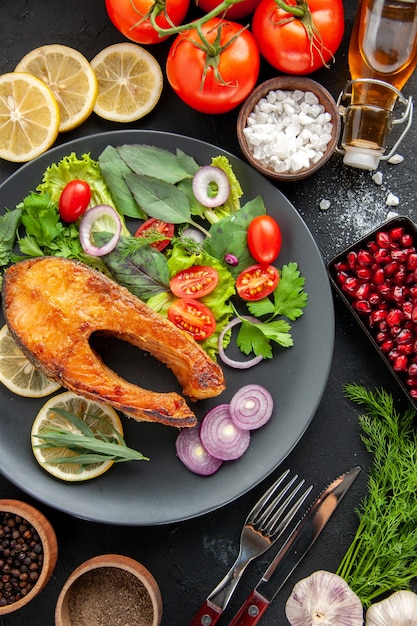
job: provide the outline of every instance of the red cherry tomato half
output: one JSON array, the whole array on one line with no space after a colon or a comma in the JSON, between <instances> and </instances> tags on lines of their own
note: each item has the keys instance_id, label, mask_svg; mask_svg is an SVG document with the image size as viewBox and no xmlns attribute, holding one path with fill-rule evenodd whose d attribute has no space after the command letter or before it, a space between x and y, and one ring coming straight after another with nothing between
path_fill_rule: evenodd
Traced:
<instances>
[{"instance_id":1,"label":"red cherry tomato half","mask_svg":"<svg viewBox=\"0 0 417 626\"><path fill-rule=\"evenodd\" d=\"M261 215L254 218L249 225L247 235L247 239L249 250L256 261L260 263L269 264L273 262L278 257L282 243L282 236L280 228L277 222L270 215Z\"/></svg>"},{"instance_id":2,"label":"red cherry tomato half","mask_svg":"<svg viewBox=\"0 0 417 626\"><path fill-rule=\"evenodd\" d=\"M216 326L216 321L214 316L210 309L203 304L198 300L190 298L180 298L171 305L168 310L168 317L176 326L188 333L197 341L206 339L214 333Z\"/></svg>"},{"instance_id":3,"label":"red cherry tomato half","mask_svg":"<svg viewBox=\"0 0 417 626\"><path fill-rule=\"evenodd\" d=\"M181 271L170 280L170 289L177 297L182 298L186 297L193 298L199 298L208 294L214 290L218 283L219 278L218 273L212 266L193 266L187 269Z\"/></svg>"},{"instance_id":4,"label":"red cherry tomato half","mask_svg":"<svg viewBox=\"0 0 417 626\"><path fill-rule=\"evenodd\" d=\"M82 180L74 179L65 186L61 193L59 201L59 212L62 220L69 223L75 221L84 214L91 200L91 190L89 184Z\"/></svg>"},{"instance_id":5,"label":"red cherry tomato half","mask_svg":"<svg viewBox=\"0 0 417 626\"><path fill-rule=\"evenodd\" d=\"M174 235L174 224L168 223L155 218L149 218L139 227L135 233L135 236L138 237L149 235L153 232L159 234L164 235L168 238L162 240L153 242L150 245L160 251L164 250L169 244L171 239Z\"/></svg>"},{"instance_id":6,"label":"red cherry tomato half","mask_svg":"<svg viewBox=\"0 0 417 626\"><path fill-rule=\"evenodd\" d=\"M236 288L239 296L243 299L249 301L259 300L267 296L273 292L278 285L280 277L277 269L271 265L256 264L249 267L240 273L236 281Z\"/></svg>"}]
</instances>

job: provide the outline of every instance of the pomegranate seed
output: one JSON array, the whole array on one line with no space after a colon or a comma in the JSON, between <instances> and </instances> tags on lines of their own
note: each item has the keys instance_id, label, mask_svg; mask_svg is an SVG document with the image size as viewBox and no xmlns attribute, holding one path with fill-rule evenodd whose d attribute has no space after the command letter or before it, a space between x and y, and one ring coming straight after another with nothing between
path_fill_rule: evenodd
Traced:
<instances>
[{"instance_id":1,"label":"pomegranate seed","mask_svg":"<svg viewBox=\"0 0 417 626\"><path fill-rule=\"evenodd\" d=\"M334 269L337 271L347 271L349 268L347 263L342 261L341 261L334 263Z\"/></svg>"},{"instance_id":2,"label":"pomegranate seed","mask_svg":"<svg viewBox=\"0 0 417 626\"><path fill-rule=\"evenodd\" d=\"M408 361L407 357L404 355L399 355L394 361L393 363L393 367L395 371L400 372L405 372L407 371Z\"/></svg>"},{"instance_id":3,"label":"pomegranate seed","mask_svg":"<svg viewBox=\"0 0 417 626\"><path fill-rule=\"evenodd\" d=\"M391 328L397 325L401 322L402 318L402 313L400 309L391 309L388 313L386 319L387 323Z\"/></svg>"},{"instance_id":4,"label":"pomegranate seed","mask_svg":"<svg viewBox=\"0 0 417 626\"><path fill-rule=\"evenodd\" d=\"M378 249L378 245L375 240L370 240L367 244L368 251L372 254Z\"/></svg>"},{"instance_id":5,"label":"pomegranate seed","mask_svg":"<svg viewBox=\"0 0 417 626\"><path fill-rule=\"evenodd\" d=\"M387 313L387 311L382 309L378 309L371 312L371 320L372 324L374 324L383 320L385 320Z\"/></svg>"},{"instance_id":6,"label":"pomegranate seed","mask_svg":"<svg viewBox=\"0 0 417 626\"><path fill-rule=\"evenodd\" d=\"M392 336L393 337L397 337L397 336L401 331L401 327L398 323L390 328L390 332Z\"/></svg>"},{"instance_id":7,"label":"pomegranate seed","mask_svg":"<svg viewBox=\"0 0 417 626\"><path fill-rule=\"evenodd\" d=\"M410 391L410 396L415 400L417 400L417 388L412 388Z\"/></svg>"},{"instance_id":8,"label":"pomegranate seed","mask_svg":"<svg viewBox=\"0 0 417 626\"><path fill-rule=\"evenodd\" d=\"M408 257L408 254L406 250L402 249L397 249L399 250L392 250L391 255L392 260L394 261L398 261L402 263L406 262Z\"/></svg>"},{"instance_id":9,"label":"pomegranate seed","mask_svg":"<svg viewBox=\"0 0 417 626\"><path fill-rule=\"evenodd\" d=\"M404 284L407 275L407 271L405 265L403 264L401 265L400 265L393 278L394 282L397 284Z\"/></svg>"},{"instance_id":10,"label":"pomegranate seed","mask_svg":"<svg viewBox=\"0 0 417 626\"><path fill-rule=\"evenodd\" d=\"M363 315L365 314L369 314L371 312L371 308L369 302L366 300L354 300L352 304L353 308L359 313Z\"/></svg>"},{"instance_id":11,"label":"pomegranate seed","mask_svg":"<svg viewBox=\"0 0 417 626\"><path fill-rule=\"evenodd\" d=\"M413 240L412 235L408 233L404 233L401 238L400 241L402 246L406 248L408 247L408 248L412 246L413 244Z\"/></svg>"},{"instance_id":12,"label":"pomegranate seed","mask_svg":"<svg viewBox=\"0 0 417 626\"><path fill-rule=\"evenodd\" d=\"M387 340L381 343L380 346L381 350L385 353L388 353L393 349L394 345L394 340L392 339L387 339Z\"/></svg>"},{"instance_id":13,"label":"pomegranate seed","mask_svg":"<svg viewBox=\"0 0 417 626\"><path fill-rule=\"evenodd\" d=\"M379 248L375 251L374 256L375 261L379 264L384 264L388 263L391 259L391 255L388 249L386 248L380 247L382 248Z\"/></svg>"},{"instance_id":14,"label":"pomegranate seed","mask_svg":"<svg viewBox=\"0 0 417 626\"><path fill-rule=\"evenodd\" d=\"M398 269L399 267L399 262L394 260L389 263L385 264L384 270L385 276L393 276Z\"/></svg>"},{"instance_id":15,"label":"pomegranate seed","mask_svg":"<svg viewBox=\"0 0 417 626\"><path fill-rule=\"evenodd\" d=\"M409 301L404 302L403 305L402 309L404 316L405 319L409 320L413 319L412 318L413 305L412 302L408 300Z\"/></svg>"},{"instance_id":16,"label":"pomegranate seed","mask_svg":"<svg viewBox=\"0 0 417 626\"><path fill-rule=\"evenodd\" d=\"M359 282L356 277L350 277L348 276L345 281L343 285L343 289L347 292L352 294L356 292L357 288L358 288Z\"/></svg>"},{"instance_id":17,"label":"pomegranate seed","mask_svg":"<svg viewBox=\"0 0 417 626\"><path fill-rule=\"evenodd\" d=\"M392 347L394 348L388 353L388 357L390 361L393 361L400 356L400 353L399 353L397 348L396 347Z\"/></svg>"},{"instance_id":18,"label":"pomegranate seed","mask_svg":"<svg viewBox=\"0 0 417 626\"><path fill-rule=\"evenodd\" d=\"M371 265L372 263L372 257L369 251L361 249L358 253L357 258L359 265L363 266L364 265Z\"/></svg>"},{"instance_id":19,"label":"pomegranate seed","mask_svg":"<svg viewBox=\"0 0 417 626\"><path fill-rule=\"evenodd\" d=\"M372 275L371 270L367 267L362 267L358 267L356 271L356 275L359 279L368 281L371 279Z\"/></svg>"},{"instance_id":20,"label":"pomegranate seed","mask_svg":"<svg viewBox=\"0 0 417 626\"><path fill-rule=\"evenodd\" d=\"M412 322L417 323L417 306L414 306L411 313L411 318Z\"/></svg>"},{"instance_id":21,"label":"pomegranate seed","mask_svg":"<svg viewBox=\"0 0 417 626\"><path fill-rule=\"evenodd\" d=\"M382 307L381 300L381 296L377 292L373 292L369 295L368 299L372 307L373 306L374 307L381 304Z\"/></svg>"},{"instance_id":22,"label":"pomegranate seed","mask_svg":"<svg viewBox=\"0 0 417 626\"><path fill-rule=\"evenodd\" d=\"M355 295L356 299L366 299L370 293L371 288L370 287L369 283L361 283L356 290Z\"/></svg>"},{"instance_id":23,"label":"pomegranate seed","mask_svg":"<svg viewBox=\"0 0 417 626\"><path fill-rule=\"evenodd\" d=\"M385 280L385 274L383 269L378 267L378 269L376 269L373 276L373 280L375 284L382 284Z\"/></svg>"},{"instance_id":24,"label":"pomegranate seed","mask_svg":"<svg viewBox=\"0 0 417 626\"><path fill-rule=\"evenodd\" d=\"M385 231L381 231L377 233L376 238L378 245L382 248L389 248L391 243L391 239L390 235L386 232Z\"/></svg>"},{"instance_id":25,"label":"pomegranate seed","mask_svg":"<svg viewBox=\"0 0 417 626\"><path fill-rule=\"evenodd\" d=\"M411 270L412 269L416 269L417 267L417 252L413 252L408 256L407 263L407 269Z\"/></svg>"},{"instance_id":26,"label":"pomegranate seed","mask_svg":"<svg viewBox=\"0 0 417 626\"><path fill-rule=\"evenodd\" d=\"M398 345L398 351L401 355L405 355L409 356L413 354L413 345L410 341L409 343L402 343Z\"/></svg>"},{"instance_id":27,"label":"pomegranate seed","mask_svg":"<svg viewBox=\"0 0 417 626\"><path fill-rule=\"evenodd\" d=\"M391 295L391 288L389 284L390 283L384 283L380 285L378 285L377 289L380 295L384 298L389 299Z\"/></svg>"},{"instance_id":28,"label":"pomegranate seed","mask_svg":"<svg viewBox=\"0 0 417 626\"><path fill-rule=\"evenodd\" d=\"M404 227L399 226L391 229L389 233L391 240L396 241L400 239L404 234Z\"/></svg>"},{"instance_id":29,"label":"pomegranate seed","mask_svg":"<svg viewBox=\"0 0 417 626\"><path fill-rule=\"evenodd\" d=\"M417 377L417 363L416 364L415 362L411 364L408 369L408 375L411 377ZM416 379L416 384L417 382L417 378Z\"/></svg>"},{"instance_id":30,"label":"pomegranate seed","mask_svg":"<svg viewBox=\"0 0 417 626\"><path fill-rule=\"evenodd\" d=\"M336 276L336 278L337 282L341 285L343 285L346 280L348 276L348 274L344 271L339 271Z\"/></svg>"},{"instance_id":31,"label":"pomegranate seed","mask_svg":"<svg viewBox=\"0 0 417 626\"><path fill-rule=\"evenodd\" d=\"M352 251L348 253L348 255L347 259L349 268L353 269L356 267L357 263L357 256L356 252Z\"/></svg>"},{"instance_id":32,"label":"pomegranate seed","mask_svg":"<svg viewBox=\"0 0 417 626\"><path fill-rule=\"evenodd\" d=\"M391 295L394 301L401 304L404 301L405 291L403 287L399 285L396 285L392 288Z\"/></svg>"}]
</instances>

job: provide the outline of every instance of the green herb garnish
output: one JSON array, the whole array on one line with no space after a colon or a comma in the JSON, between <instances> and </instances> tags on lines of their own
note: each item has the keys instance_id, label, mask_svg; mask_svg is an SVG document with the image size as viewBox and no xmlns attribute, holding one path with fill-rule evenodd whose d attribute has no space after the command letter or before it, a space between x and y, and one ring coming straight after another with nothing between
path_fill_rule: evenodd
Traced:
<instances>
[{"instance_id":1,"label":"green herb garnish","mask_svg":"<svg viewBox=\"0 0 417 626\"><path fill-rule=\"evenodd\" d=\"M106 434L98 429L92 430L81 418L70 412L55 407L52 412L57 413L72 425L78 432L60 427L49 427L34 436L43 441L35 446L41 448L66 448L73 452L73 456L60 457L49 459L47 463L56 463L60 464L67 463L80 464L80 471L85 467L94 463L100 463L106 461L123 462L137 460L150 460L141 453L128 447L122 435L106 420L96 415L93 416L95 420L102 420L106 430L110 429L111 434Z\"/></svg>"},{"instance_id":2,"label":"green herb garnish","mask_svg":"<svg viewBox=\"0 0 417 626\"><path fill-rule=\"evenodd\" d=\"M340 564L337 573L344 578L366 607L386 594L403 589L409 589L412 579L417 576L417 431L413 423L417 413L411 407L401 416L395 408L393 398L383 390L372 392L359 385L346 385L345 392L349 399L366 408L367 413L359 416L359 423L363 431L361 437L368 451L374 455L368 486L368 493L358 512L359 524L355 537Z\"/></svg>"}]
</instances>

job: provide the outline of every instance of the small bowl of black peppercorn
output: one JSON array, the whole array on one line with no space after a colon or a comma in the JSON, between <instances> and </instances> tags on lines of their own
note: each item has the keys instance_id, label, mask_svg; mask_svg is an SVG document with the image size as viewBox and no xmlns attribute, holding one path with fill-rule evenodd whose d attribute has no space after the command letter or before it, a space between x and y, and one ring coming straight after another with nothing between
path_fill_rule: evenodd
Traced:
<instances>
[{"instance_id":1,"label":"small bowl of black peppercorn","mask_svg":"<svg viewBox=\"0 0 417 626\"><path fill-rule=\"evenodd\" d=\"M56 565L58 550L56 535L52 526L45 516L36 508L22 501L10 499L0 499L0 617L18 610L27 604L42 591L50 579Z\"/></svg>"},{"instance_id":2,"label":"small bowl of black peppercorn","mask_svg":"<svg viewBox=\"0 0 417 626\"><path fill-rule=\"evenodd\" d=\"M118 554L105 554L93 557L80 565L69 575L58 597L55 612L55 626L91 626L91 624L108 624L112 626L119 624L134 624L140 626L160 626L162 618L162 599L159 587L151 572L141 563L130 557Z\"/></svg>"}]
</instances>

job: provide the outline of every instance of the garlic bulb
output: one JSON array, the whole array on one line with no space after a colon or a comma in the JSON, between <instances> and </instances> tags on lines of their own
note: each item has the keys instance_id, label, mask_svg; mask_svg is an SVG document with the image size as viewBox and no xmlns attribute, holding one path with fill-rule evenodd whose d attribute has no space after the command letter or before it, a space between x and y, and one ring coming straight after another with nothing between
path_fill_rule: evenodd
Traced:
<instances>
[{"instance_id":1,"label":"garlic bulb","mask_svg":"<svg viewBox=\"0 0 417 626\"><path fill-rule=\"evenodd\" d=\"M308 577L296 583L285 607L286 617L292 626L363 626L363 609L360 599L350 588L344 579L333 573L321 570L315 572Z\"/></svg>"},{"instance_id":2,"label":"garlic bulb","mask_svg":"<svg viewBox=\"0 0 417 626\"><path fill-rule=\"evenodd\" d=\"M417 626L417 595L410 591L403 590L395 592L389 597L381 601L370 606L366 614L366 626Z\"/></svg>"}]
</instances>

